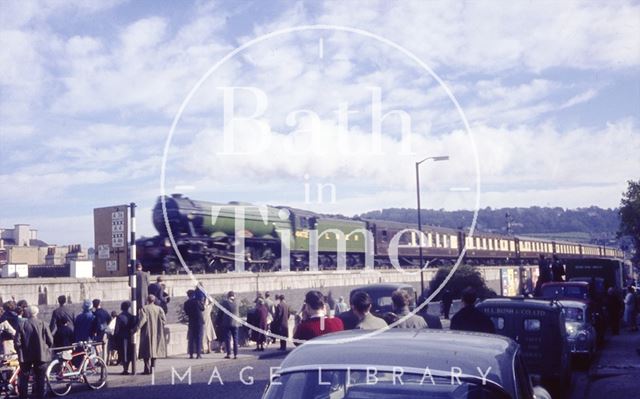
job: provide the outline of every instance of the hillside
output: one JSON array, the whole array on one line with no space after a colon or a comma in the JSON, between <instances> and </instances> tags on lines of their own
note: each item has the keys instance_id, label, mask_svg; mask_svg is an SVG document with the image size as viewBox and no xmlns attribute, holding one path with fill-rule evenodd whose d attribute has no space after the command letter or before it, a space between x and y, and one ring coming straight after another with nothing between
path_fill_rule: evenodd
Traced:
<instances>
[{"instance_id":1,"label":"hillside","mask_svg":"<svg viewBox=\"0 0 640 399\"><path fill-rule=\"evenodd\" d=\"M585 242L607 241L614 240L619 226L618 209L604 209L596 207L572 209L537 207L525 208L507 208L493 209L489 207L478 211L477 229L489 232L506 233L508 221L512 233L518 235L526 235ZM473 212L465 210L455 211L433 210L422 210L422 219L424 224L454 228L469 228L473 217ZM364 218L371 218L410 223L416 223L417 219L416 209L400 208L390 208L366 213L359 215Z\"/></svg>"}]
</instances>

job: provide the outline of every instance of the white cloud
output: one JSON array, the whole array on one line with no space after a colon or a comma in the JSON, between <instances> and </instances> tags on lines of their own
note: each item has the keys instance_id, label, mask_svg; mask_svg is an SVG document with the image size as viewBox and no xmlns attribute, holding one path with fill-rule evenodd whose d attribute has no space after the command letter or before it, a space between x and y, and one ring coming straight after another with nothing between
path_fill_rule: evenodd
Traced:
<instances>
[{"instance_id":1,"label":"white cloud","mask_svg":"<svg viewBox=\"0 0 640 399\"><path fill-rule=\"evenodd\" d=\"M210 16L204 15L177 29L175 35L170 34L170 21L157 17L143 18L125 27L116 42L105 44L100 38L88 37L79 38L73 37L67 41L67 52L63 55L61 64L67 72L62 81L66 91L51 105L54 112L64 114L87 114L114 110L126 114L140 110L158 112L164 117L171 116L196 80L230 47L218 36L224 25L224 15Z\"/></svg>"},{"instance_id":2,"label":"white cloud","mask_svg":"<svg viewBox=\"0 0 640 399\"><path fill-rule=\"evenodd\" d=\"M98 18L100 11L117 6L118 1L5 2L7 12L0 14L0 130L2 150L1 200L23 215L30 213L24 204L62 203L69 194L89 188L108 204L126 197L151 206L157 194L161 151L170 121L184 97L201 75L238 44L281 28L317 22L353 26L384 36L416 53L438 72L458 98L474 128L483 179L483 206L546 204L566 206L616 205L623 185L640 167L637 151L640 144L636 114L626 120L610 110L592 116L595 126L565 127L560 120L568 109L608 93L602 87L629 78L640 66L640 4L624 0L605 4L577 2L475 2L373 1L327 2L307 8L302 1L260 24L243 5L227 11L218 4L199 4L181 20L160 15L150 8L133 21L104 32L74 30L73 18ZM414 161L422 156L449 154L451 161L423 167L425 207L472 208L473 193L451 193L450 187L473 187L475 176L471 147L459 117L445 93L431 79L386 46L343 32L307 32L285 36L253 46L220 70L206 83L187 109L172 146L169 184L195 184L194 197L215 200L216 195L274 198L316 210L351 214L386 206L414 206ZM263 118L275 130L268 151L250 156L220 156L220 93L216 85L254 85L269 93L269 108ZM398 107L412 113L414 155L404 154L398 120L391 118L383 125L382 147L386 155L341 153L341 143L348 142L352 150L370 145L370 85L382 88L384 112ZM336 183L339 203L317 206L286 195L299 192L307 172L312 182ZM316 111L322 119L315 142L310 131L290 132L310 127L309 119L291 127L284 122L287 112L303 108ZM341 100L357 111L346 131L336 126L335 112ZM247 128L237 145L251 150L259 144L255 132ZM240 112L249 112L254 105L247 97L238 103ZM324 61L318 62L318 37L324 38ZM227 15L247 24L227 26ZM599 77L594 80L582 70L590 70ZM282 151L295 145L297 154Z\"/></svg>"},{"instance_id":3,"label":"white cloud","mask_svg":"<svg viewBox=\"0 0 640 399\"><path fill-rule=\"evenodd\" d=\"M587 102L596 97L598 93L596 89L589 89L585 91L574 96L561 105L560 108L568 108L581 103Z\"/></svg>"},{"instance_id":4,"label":"white cloud","mask_svg":"<svg viewBox=\"0 0 640 399\"><path fill-rule=\"evenodd\" d=\"M603 202L603 190L609 194L616 190L640 168L637 150L640 146L640 131L631 121L620 121L598 130L581 128L563 132L551 125L520 126L514 129L477 125L472 128L480 159L480 174L482 182L482 203L493 206L497 203L508 204L511 197L520 205L529 195L529 205L534 205L543 193L556 192L554 199L544 202L581 206L590 203L602 203L610 206L618 200L617 194ZM356 149L371 145L371 136L359 131L343 132L330 125L324 125L318 131L320 135L314 142L311 132L302 132L295 135L272 134L270 142L271 146L256 154L229 156L216 154L216 149L222 148L221 134L212 131L202 132L194 139L192 146L181 148L182 157L177 163L187 169L181 176L181 183L198 181L197 187L227 187L231 192L246 187L257 196L261 194L267 198L274 193L272 184L300 186L304 181L303 174L308 173L313 181L334 183L344 195L339 203L331 207L334 212L348 213L353 210L353 203L364 200L359 191L365 186L374 191L397 192L388 198L409 198L415 184L413 162L419 159L417 155L403 155L401 142L388 137L383 138L384 155L362 154L342 154L339 149L340 136L345 135ZM448 192L451 187L475 187L476 173L473 164L473 152L466 133L455 131L436 137L414 137L413 148L417 154L449 154L450 162L425 167L422 171L426 189L439 193L431 196L435 208L471 208L475 200L474 195ZM240 136L238 146L244 149L254 149L259 137L245 134ZM562 198L564 192L581 192L580 198ZM297 141L298 152L286 152ZM169 168L179 167L171 162Z\"/></svg>"},{"instance_id":5,"label":"white cloud","mask_svg":"<svg viewBox=\"0 0 640 399\"><path fill-rule=\"evenodd\" d=\"M364 1L359 3L332 1L324 3L324 14L319 18L320 22L353 26L370 30L399 42L436 66L454 67L473 72L495 72L520 67L535 71L553 67L592 68L622 68L640 65L640 4L628 1L618 1L605 4L573 1L501 2L476 2L454 3L443 1L408 1L395 3Z\"/></svg>"},{"instance_id":6,"label":"white cloud","mask_svg":"<svg viewBox=\"0 0 640 399\"><path fill-rule=\"evenodd\" d=\"M42 24L49 18L64 15L68 17L72 15L79 17L90 15L116 6L125 0L7 0L2 2L3 11L0 15L0 26L13 28L18 27L22 27L28 24Z\"/></svg>"}]
</instances>

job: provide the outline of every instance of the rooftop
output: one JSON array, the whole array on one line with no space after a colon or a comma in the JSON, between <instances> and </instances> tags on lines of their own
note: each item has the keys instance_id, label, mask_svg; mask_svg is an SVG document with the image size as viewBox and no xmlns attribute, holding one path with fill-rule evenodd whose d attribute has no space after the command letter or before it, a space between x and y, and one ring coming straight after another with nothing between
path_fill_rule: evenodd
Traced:
<instances>
[{"instance_id":1,"label":"rooftop","mask_svg":"<svg viewBox=\"0 0 640 399\"><path fill-rule=\"evenodd\" d=\"M517 349L517 344L507 337L495 335L444 330L391 329L373 336L357 339L357 337L373 333L371 331L353 330L325 335L314 339L297 348L287 356L281 365L281 374L301 369L345 369L349 367L353 370L374 367L381 370L386 368L401 367L408 375L413 368L418 373L423 373L427 367L435 375L437 370L449 373L452 367L459 367L463 374L477 374L478 367L484 370L491 368L487 378L510 390L513 384L511 370L513 359Z\"/></svg>"}]
</instances>

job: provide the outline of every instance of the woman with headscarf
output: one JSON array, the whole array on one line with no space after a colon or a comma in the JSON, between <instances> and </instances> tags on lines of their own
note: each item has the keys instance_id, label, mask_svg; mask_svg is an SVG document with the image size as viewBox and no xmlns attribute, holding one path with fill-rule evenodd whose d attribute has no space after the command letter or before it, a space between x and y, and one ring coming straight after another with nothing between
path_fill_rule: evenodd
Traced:
<instances>
[{"instance_id":1,"label":"woman with headscarf","mask_svg":"<svg viewBox=\"0 0 640 399\"><path fill-rule=\"evenodd\" d=\"M251 333L251 337L256 343L256 351L264 351L264 345L266 341L266 337L264 333L266 330L268 325L267 321L269 312L266 306L263 298L258 298L254 309L249 320L249 314L248 317L248 322L255 327L261 331L257 331L252 329Z\"/></svg>"},{"instance_id":2,"label":"woman with headscarf","mask_svg":"<svg viewBox=\"0 0 640 399\"><path fill-rule=\"evenodd\" d=\"M131 307L131 301L125 301L121 303L121 313L117 316L114 331L114 338L115 348L118 352L118 360L123 367L123 375L129 375L129 366L135 355L135 347L132 339L136 325L135 317L128 312Z\"/></svg>"}]
</instances>

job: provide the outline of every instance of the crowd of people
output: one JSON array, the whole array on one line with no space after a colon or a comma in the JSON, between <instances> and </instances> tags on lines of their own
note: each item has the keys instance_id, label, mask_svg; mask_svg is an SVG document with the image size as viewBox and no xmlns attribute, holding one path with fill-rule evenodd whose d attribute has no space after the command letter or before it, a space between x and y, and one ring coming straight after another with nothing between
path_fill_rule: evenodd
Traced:
<instances>
[{"instance_id":1,"label":"crowd of people","mask_svg":"<svg viewBox=\"0 0 640 399\"><path fill-rule=\"evenodd\" d=\"M319 291L308 291L305 297L305 302L298 315L300 320L296 327L293 338L297 340L306 340L332 332L355 329L375 330L388 327L404 329L442 329L442 324L439 317L428 312L428 304L424 304L426 298L420 297L417 304L420 308L418 312L414 314L410 311L411 297L406 290L397 290L391 294L392 311L384 313L379 317L371 313L372 304L370 295L363 291L356 291L351 295L349 308L344 307L331 309L329 305L331 299L329 295L325 296ZM489 332L494 332L492 322L486 315L475 308L475 304L477 297L476 291L472 288L466 288L463 293L463 309L455 314L451 321L451 329L458 330Z\"/></svg>"},{"instance_id":2,"label":"crowd of people","mask_svg":"<svg viewBox=\"0 0 640 399\"><path fill-rule=\"evenodd\" d=\"M136 354L133 337L137 332L141 333L137 356L144 361L144 374L151 374L157 358L166 357L166 346L164 330L166 319L166 307L169 297L160 277L155 283L140 287L138 294L144 293L143 301L138 302L138 318L132 314L132 301L123 301L120 306L120 313L103 309L101 299L83 300L80 313L76 314L68 304L68 298L61 294L57 299L58 305L53 311L48 324L38 317L40 307L28 304L26 300L9 300L3 303L0 312L0 352L4 355L17 357L20 367L18 390L22 399L27 397L29 378L33 374L32 397L40 398L44 397L45 372L47 365L52 359L52 352L71 349L72 351L81 350L80 342L93 342L109 364L121 364L123 368L122 374L129 374L129 368ZM139 265L138 274L144 274Z\"/></svg>"},{"instance_id":3,"label":"crowd of people","mask_svg":"<svg viewBox=\"0 0 640 399\"><path fill-rule=\"evenodd\" d=\"M20 387L27 383L29 371L33 370L34 378L33 396L41 398L44 391L44 376L46 365L51 359L51 350L58 348L73 348L77 342L90 341L106 344L105 360L111 365L120 364L124 375L128 374L135 355L144 362L143 374L151 374L156 364L156 359L166 357L167 345L164 333L170 297L161 276L149 284L149 275L139 266L135 276L138 282L136 318L131 300L120 303L120 312L103 310L101 299L83 301L80 313L75 314L64 295L58 296L58 306L52 313L48 325L38 318L38 307L29 305L25 300L4 302L0 311L0 352L7 354L16 353L23 371ZM353 292L348 303L341 295L336 301L330 291L326 294L316 290L306 292L302 306L297 312L289 306L283 294L257 293L252 307L247 311L246 322L253 327L248 337L256 343L255 351L264 351L265 347L279 340L279 349L285 351L291 335L296 344L332 332L355 329L374 330L383 328L442 329L441 317L429 313L424 297L419 297L416 305L421 309L413 315L410 309L412 299L408 291L398 290L391 294L392 311L375 315L371 312L373 299L364 291ZM203 354L218 350L226 353L225 359L237 358L241 326L240 305L233 291L226 292L217 309L199 282L195 288L186 292L187 297L182 309L187 320L188 334L187 351L190 358L201 358ZM611 288L604 299L613 334L619 334L621 319L631 331L638 331L637 316L640 301L634 287L629 285L623 299ZM462 308L452 316L449 328L457 330L494 333L494 325L484 313L475 308L478 294L470 287L462 291L461 302ZM453 298L452 291L445 289L441 297L441 315L448 320ZM559 269L548 266L548 279L562 279ZM140 334L138 353L135 353L134 336ZM290 318L294 319L293 334L290 334Z\"/></svg>"},{"instance_id":4,"label":"crowd of people","mask_svg":"<svg viewBox=\"0 0 640 399\"><path fill-rule=\"evenodd\" d=\"M266 345L280 341L280 350L286 350L289 333L289 323L290 315L294 317L293 339L296 344L332 332L356 329L374 330L389 327L419 329L443 329L442 323L439 316L429 313L425 298L419 297L417 305L422 307L416 314L411 314L410 307L412 300L411 296L406 290L397 290L391 294L392 311L377 316L372 313L372 299L366 291L357 291L352 294L348 305L342 296L334 300L331 291L326 294L316 290L306 292L300 311L293 311L286 302L284 295L275 295L275 301L271 299L271 292L257 293L254 304L247 312L246 322L252 327L248 336L256 345L254 351L264 351ZM218 340L226 352L225 358L237 357L239 330L241 319L235 293L231 291L224 296L216 315L215 325L220 334ZM451 329L485 332L494 332L493 323L485 314L475 308L477 293L473 288L467 288L462 295L463 308L452 317L451 322ZM185 313L189 315L189 348L195 348L193 354L199 353L198 341L200 343L203 310L202 303L195 303L193 299L188 299L184 306ZM445 307L451 307L450 301ZM192 291L187 294L192 298Z\"/></svg>"}]
</instances>

